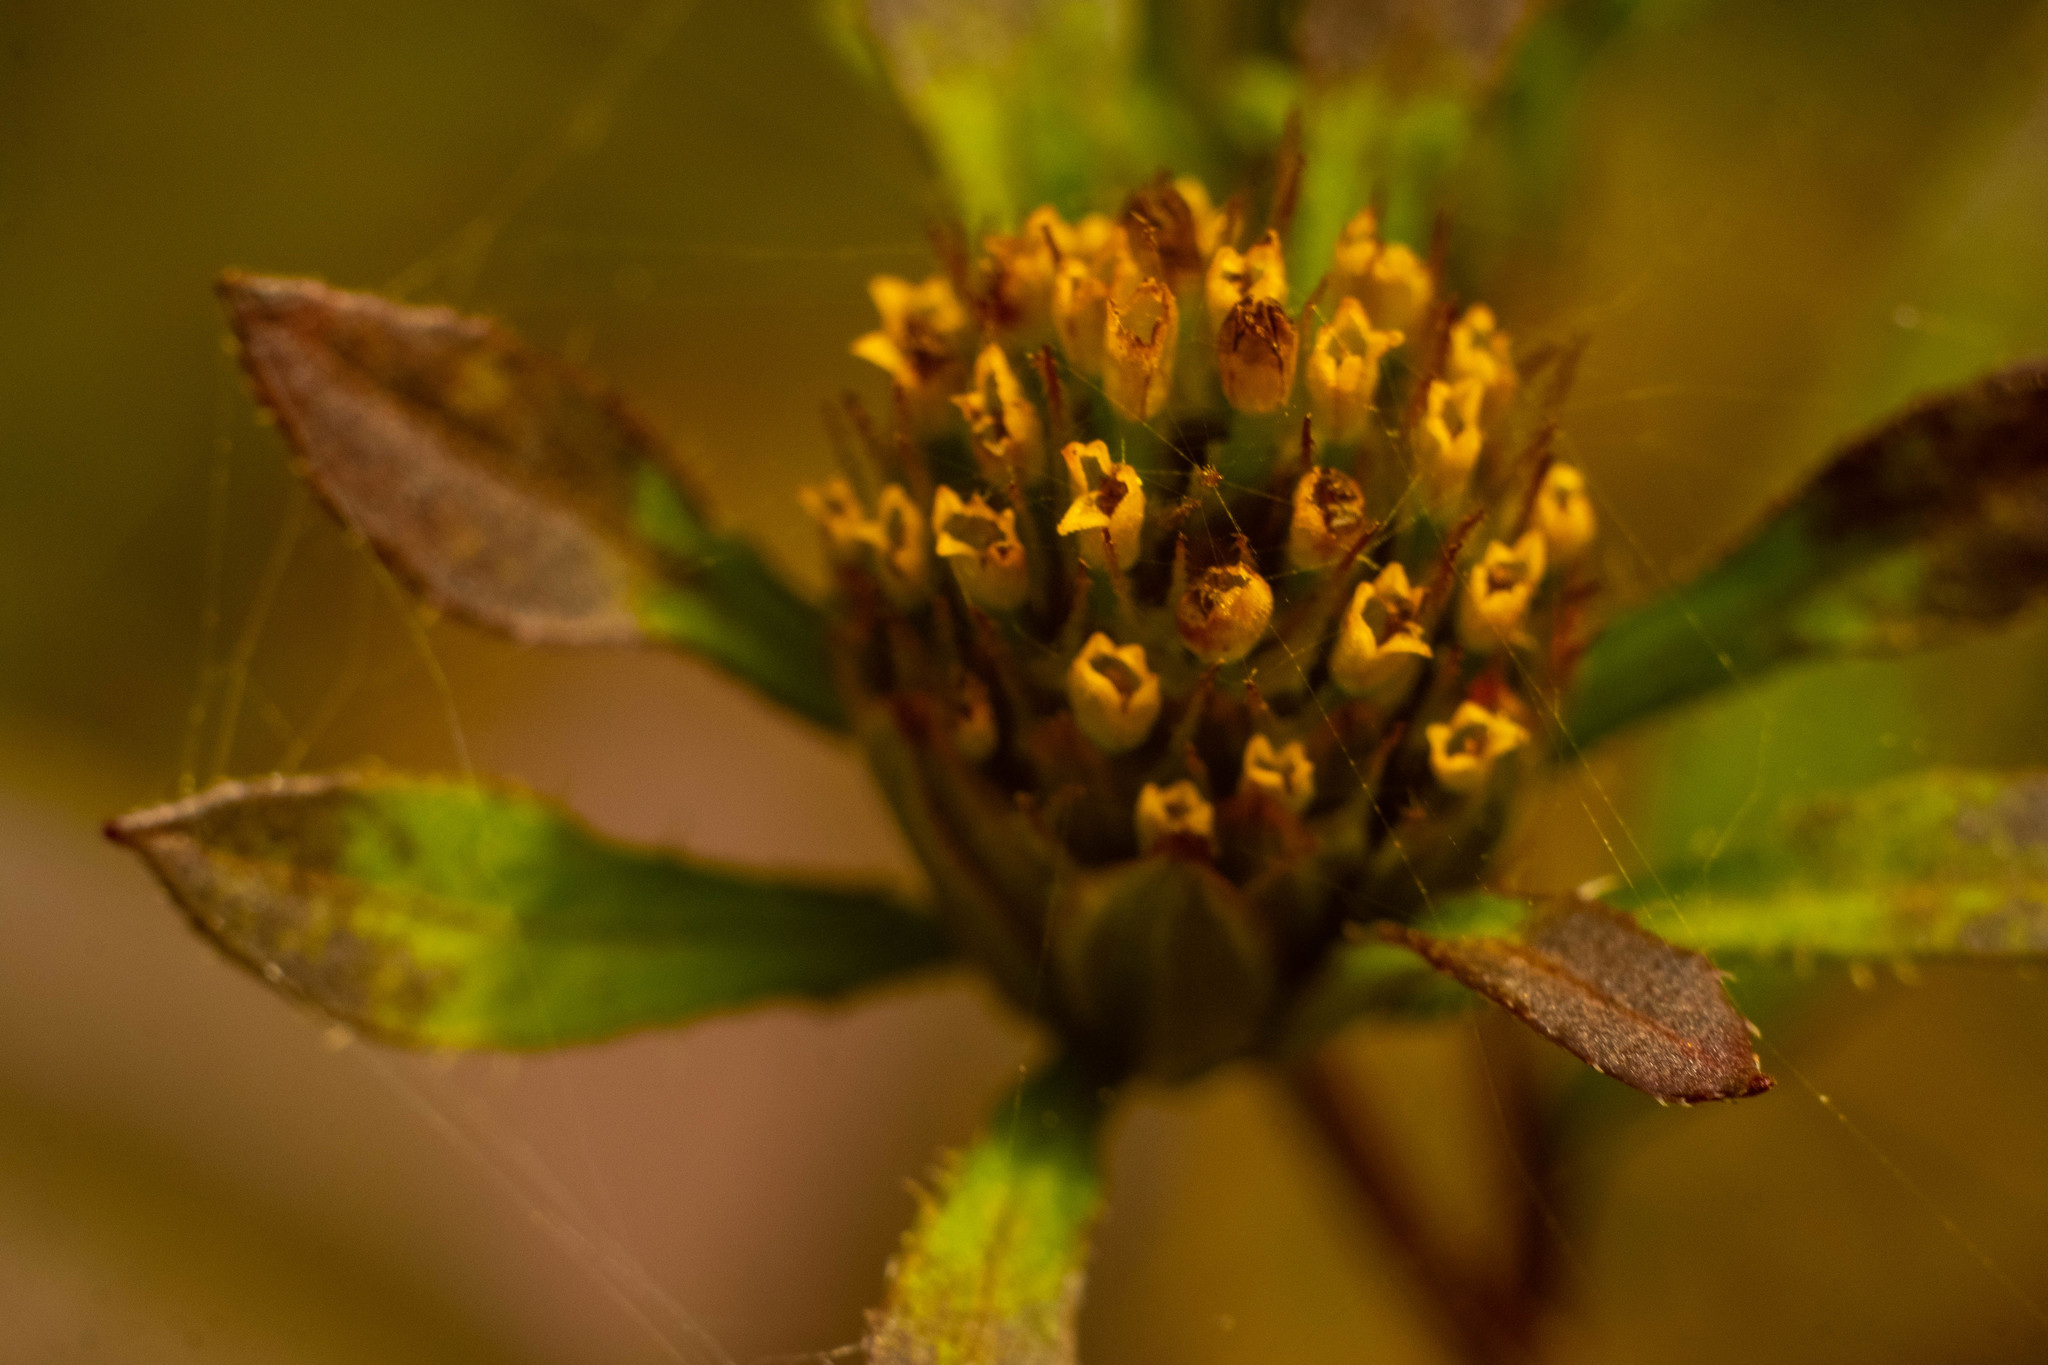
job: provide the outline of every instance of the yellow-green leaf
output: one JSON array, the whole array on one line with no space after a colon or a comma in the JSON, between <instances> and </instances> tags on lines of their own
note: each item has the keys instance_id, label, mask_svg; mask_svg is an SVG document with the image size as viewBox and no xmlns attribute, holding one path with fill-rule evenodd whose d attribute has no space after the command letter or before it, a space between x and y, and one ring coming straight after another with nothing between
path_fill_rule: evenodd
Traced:
<instances>
[{"instance_id":1,"label":"yellow-green leaf","mask_svg":"<svg viewBox=\"0 0 2048 1365\"><path fill-rule=\"evenodd\" d=\"M188 800L136 812L109 822L109 836L139 852L202 934L280 990L380 1039L421 1047L530 1049L580 1042L781 998L825 999L945 960L946 945L932 922L876 891L787 883L601 839L549 803L509 789L455 780L366 773L225 783Z\"/></svg>"},{"instance_id":2,"label":"yellow-green leaf","mask_svg":"<svg viewBox=\"0 0 2048 1365\"><path fill-rule=\"evenodd\" d=\"M1089 1078L1068 1064L1041 1072L999 1107L985 1135L942 1167L934 1190L920 1198L920 1212L890 1268L886 1303L871 1314L865 1347L870 1365L1072 1365L1075 1358L1075 1322L1085 1281L1089 1234L1101 1204L1102 1185L1097 1148L1102 1099Z\"/></svg>"}]
</instances>

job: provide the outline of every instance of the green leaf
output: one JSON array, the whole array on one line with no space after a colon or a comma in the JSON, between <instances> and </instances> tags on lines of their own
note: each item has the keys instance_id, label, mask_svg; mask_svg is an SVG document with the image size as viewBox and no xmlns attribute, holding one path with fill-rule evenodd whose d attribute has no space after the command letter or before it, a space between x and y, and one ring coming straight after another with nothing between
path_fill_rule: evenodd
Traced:
<instances>
[{"instance_id":1,"label":"green leaf","mask_svg":"<svg viewBox=\"0 0 2048 1365\"><path fill-rule=\"evenodd\" d=\"M1570 897L1551 898L1530 908L1496 896L1473 896L1451 903L1424 929L1386 921L1373 926L1381 944L1347 946L1325 981L1346 984L1355 1007L1413 1005L1417 988L1383 954L1367 957L1366 950L1390 945L1407 950L1442 974L1501 1005L1530 1027L1602 1072L1657 1098L1690 1103L1752 1096L1772 1087L1759 1068L1748 1026L1729 998L1720 974L1703 954L1663 941L1620 910ZM1308 1005L1326 1025L1333 1016L1328 995Z\"/></svg>"},{"instance_id":2,"label":"green leaf","mask_svg":"<svg viewBox=\"0 0 2048 1365\"><path fill-rule=\"evenodd\" d=\"M1940 642L1965 627L2003 624L2048 588L2048 364L2017 366L1921 402L1848 445L1791 501L1721 564L1685 587L1620 617L1588 649L1566 704L1566 730L1581 748L1635 720L1780 664L1804 658L1895 653Z\"/></svg>"},{"instance_id":3,"label":"green leaf","mask_svg":"<svg viewBox=\"0 0 2048 1365\"><path fill-rule=\"evenodd\" d=\"M1716 857L1639 882L1633 894L1645 923L1672 940L1730 959L1738 955L1803 959L2048 958L2048 773L1999 774L1936 769L1879 784L1859 793L1796 804Z\"/></svg>"},{"instance_id":4,"label":"green leaf","mask_svg":"<svg viewBox=\"0 0 2048 1365\"><path fill-rule=\"evenodd\" d=\"M192 798L110 821L108 835L139 852L202 934L276 987L371 1035L411 1047L531 1049L586 1041L785 997L825 999L945 960L947 947L932 923L877 892L785 883L602 840L552 805L513 790L453 780L367 773L224 783Z\"/></svg>"},{"instance_id":5,"label":"green leaf","mask_svg":"<svg viewBox=\"0 0 2048 1365\"><path fill-rule=\"evenodd\" d=\"M1075 1321L1084 1285L1089 1234L1103 1199L1097 1140L1103 1105L1097 1087L1071 1064L1040 1072L1000 1106L986 1135L942 1167L935 1192L921 1197L919 1214L890 1270L886 1303L871 1314L865 1347L870 1365L1071 1365L1075 1358Z\"/></svg>"},{"instance_id":6,"label":"green leaf","mask_svg":"<svg viewBox=\"0 0 2048 1365\"><path fill-rule=\"evenodd\" d=\"M218 286L260 400L275 414L314 487L396 572L434 605L525 643L555 645L664 644L702 655L815 721L843 729L843 709L831 681L824 617L787 587L743 541L713 530L673 454L617 397L565 362L532 349L490 320L330 288L317 282L231 273Z\"/></svg>"}]
</instances>

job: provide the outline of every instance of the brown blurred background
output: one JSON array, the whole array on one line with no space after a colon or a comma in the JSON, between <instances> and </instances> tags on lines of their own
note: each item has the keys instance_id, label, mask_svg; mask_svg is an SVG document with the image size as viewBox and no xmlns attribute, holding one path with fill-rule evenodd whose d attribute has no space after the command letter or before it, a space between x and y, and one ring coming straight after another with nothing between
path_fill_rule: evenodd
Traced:
<instances>
[{"instance_id":1,"label":"brown blurred background","mask_svg":"<svg viewBox=\"0 0 2048 1365\"><path fill-rule=\"evenodd\" d=\"M418 632L356 547L300 499L224 356L207 282L228 264L387 286L490 311L611 374L696 458L725 509L815 575L789 488L826 467L815 402L869 377L846 355L873 271L923 271L920 171L911 147L816 41L804 7L599 0L320 4L8 0L0 32L0 1361L748 1362L851 1343L934 1149L963 1139L1033 1043L965 980L831 1014L769 1012L544 1059L434 1061L344 1043L205 950L133 863L97 841L97 818L216 775L375 759L448 770L459 752L565 799L605 829L726 857L910 875L853 756L686 663L660 657L531 655L443 624ZM1683 13L1597 72L1558 249L1499 278L1495 301L1518 332L1591 329L1571 435L1639 585L1689 571L1820 457L1830 437L1917 391L2048 345L2048 7L1985 2L1893 7L1744 1ZM1825 973L1772 1032L1774 1096L1699 1112L1637 1104L1569 1241L1573 1318L1559 1360L2038 1361L2048 1343L2048 986L2032 975L1934 970L1860 991ZM1094 1362L1432 1361L1385 1247L1351 1220L1333 1175L1262 1081L1238 1072L1138 1103L1114 1135L1114 1194L1083 1329ZM1607 870L1601 835L1678 848L1788 795L1930 763L2048 762L2048 633L2039 625L1898 666L1844 665L1768 681L1654 728L1555 791L1520 837L1528 876L1561 881ZM1484 1237L1491 1110L1481 1049L1515 1044L1468 1021L1365 1033L1352 1046L1397 1106L1433 1188Z\"/></svg>"}]
</instances>

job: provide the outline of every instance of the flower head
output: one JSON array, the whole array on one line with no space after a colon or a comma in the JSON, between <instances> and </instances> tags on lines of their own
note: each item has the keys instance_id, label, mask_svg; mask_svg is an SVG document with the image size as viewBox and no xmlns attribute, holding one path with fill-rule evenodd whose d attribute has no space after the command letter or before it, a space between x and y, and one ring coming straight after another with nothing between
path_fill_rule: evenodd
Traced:
<instances>
[{"instance_id":1,"label":"flower head","mask_svg":"<svg viewBox=\"0 0 2048 1365\"><path fill-rule=\"evenodd\" d=\"M964 502L951 487L940 486L935 493L932 524L936 537L935 552L950 563L966 600L988 611L1008 612L1022 605L1030 591L1025 549L1016 533L1014 509L993 510L978 491Z\"/></svg>"},{"instance_id":2,"label":"flower head","mask_svg":"<svg viewBox=\"0 0 2048 1365\"><path fill-rule=\"evenodd\" d=\"M1374 329L1362 305L1353 296L1340 299L1334 317L1320 328L1307 368L1307 382L1315 431L1324 442L1339 445L1356 445L1370 432L1376 391L1380 384L1382 357L1405 341L1402 331Z\"/></svg>"},{"instance_id":3,"label":"flower head","mask_svg":"<svg viewBox=\"0 0 2048 1365\"><path fill-rule=\"evenodd\" d=\"M1178 340L1179 311L1174 292L1158 279L1146 279L1107 300L1103 356L1103 388L1114 408L1128 419L1143 421L1161 411L1171 391Z\"/></svg>"},{"instance_id":4,"label":"flower head","mask_svg":"<svg viewBox=\"0 0 2048 1365\"><path fill-rule=\"evenodd\" d=\"M1227 244L1217 247L1210 258L1205 289L1210 333L1212 337L1222 328L1225 320L1236 307L1249 298L1284 305L1288 296L1284 252L1277 233L1269 231L1262 239L1242 253Z\"/></svg>"},{"instance_id":5,"label":"flower head","mask_svg":"<svg viewBox=\"0 0 2048 1365\"><path fill-rule=\"evenodd\" d=\"M1430 724L1425 729L1431 772L1441 787L1458 796L1474 796L1486 787L1500 758L1528 743L1529 733L1509 718L1470 700L1459 705L1448 722Z\"/></svg>"},{"instance_id":6,"label":"flower head","mask_svg":"<svg viewBox=\"0 0 2048 1365\"><path fill-rule=\"evenodd\" d=\"M1585 488L1584 476L1574 466L1558 463L1549 468L1536 494L1533 510L1533 525L1543 536L1551 562L1561 567L1570 567L1581 558L1597 534L1597 515Z\"/></svg>"},{"instance_id":7,"label":"flower head","mask_svg":"<svg viewBox=\"0 0 2048 1365\"><path fill-rule=\"evenodd\" d=\"M880 329L863 335L852 342L851 353L883 369L909 397L913 411L923 420L933 420L956 385L968 317L947 277L936 274L917 284L895 276L881 275L870 280L869 292L881 321Z\"/></svg>"},{"instance_id":8,"label":"flower head","mask_svg":"<svg viewBox=\"0 0 2048 1365\"><path fill-rule=\"evenodd\" d=\"M1193 849L1207 854L1215 845L1215 810L1192 781L1184 779L1164 787L1150 783L1144 785L1137 800L1134 821L1140 854L1148 854L1164 846L1180 850Z\"/></svg>"},{"instance_id":9,"label":"flower head","mask_svg":"<svg viewBox=\"0 0 2048 1365\"><path fill-rule=\"evenodd\" d=\"M1305 746L1297 740L1276 748L1264 734L1254 734L1245 749L1242 762L1241 790L1262 792L1296 815L1301 814L1313 803L1316 791L1314 766L1307 756Z\"/></svg>"},{"instance_id":10,"label":"flower head","mask_svg":"<svg viewBox=\"0 0 2048 1365\"><path fill-rule=\"evenodd\" d=\"M1423 598L1422 590L1412 587L1401 563L1387 565L1373 581L1359 584L1340 623L1329 666L1332 679L1348 696L1369 700L1388 710L1404 701L1433 653L1418 618Z\"/></svg>"},{"instance_id":11,"label":"flower head","mask_svg":"<svg viewBox=\"0 0 2048 1365\"><path fill-rule=\"evenodd\" d=\"M1194 577L1180 594L1175 609L1174 622L1184 643L1204 663L1215 665L1233 663L1246 657L1263 636L1273 614L1274 598L1271 586L1252 567L1239 563L1210 567Z\"/></svg>"},{"instance_id":12,"label":"flower head","mask_svg":"<svg viewBox=\"0 0 2048 1365\"><path fill-rule=\"evenodd\" d=\"M1109 567L1105 546L1118 566L1126 570L1137 562L1145 514L1145 493L1138 473L1130 464L1112 461L1105 441L1068 444L1062 452L1075 498L1056 529L1059 535L1076 535L1080 557L1090 568L1100 571Z\"/></svg>"},{"instance_id":13,"label":"flower head","mask_svg":"<svg viewBox=\"0 0 2048 1365\"><path fill-rule=\"evenodd\" d=\"M1288 540L1288 563L1293 569L1304 571L1322 570L1358 553L1373 524L1366 511L1365 497L1356 480L1339 470L1321 466L1302 476L1295 486Z\"/></svg>"},{"instance_id":14,"label":"flower head","mask_svg":"<svg viewBox=\"0 0 2048 1365\"><path fill-rule=\"evenodd\" d=\"M1160 679L1148 666L1144 647L1136 643L1118 647L1106 633L1098 632L1090 637L1067 670L1067 695L1077 725L1086 738L1105 753L1119 754L1141 745L1149 735L1161 709Z\"/></svg>"},{"instance_id":15,"label":"flower head","mask_svg":"<svg viewBox=\"0 0 2048 1365\"><path fill-rule=\"evenodd\" d=\"M1415 438L1418 464L1434 506L1448 512L1463 498L1484 444L1480 413L1486 390L1474 379L1452 381L1432 380L1428 386L1424 418Z\"/></svg>"},{"instance_id":16,"label":"flower head","mask_svg":"<svg viewBox=\"0 0 2048 1365\"><path fill-rule=\"evenodd\" d=\"M1256 414L1271 413L1287 402L1293 385L1299 340L1295 324L1281 305L1264 299L1246 298L1227 313L1217 335L1217 368L1226 400L1239 411Z\"/></svg>"},{"instance_id":17,"label":"flower head","mask_svg":"<svg viewBox=\"0 0 2048 1365\"><path fill-rule=\"evenodd\" d=\"M1511 545L1496 540L1487 545L1480 563L1471 570L1459 605L1458 639L1466 650L1482 654L1523 641L1522 627L1546 571L1546 540L1540 531L1530 531Z\"/></svg>"},{"instance_id":18,"label":"flower head","mask_svg":"<svg viewBox=\"0 0 2048 1365\"><path fill-rule=\"evenodd\" d=\"M970 425L975 452L984 477L999 487L1027 483L1043 473L1044 445L1041 422L1036 406L1027 397L1000 345L984 346L973 367L974 390L951 399Z\"/></svg>"}]
</instances>

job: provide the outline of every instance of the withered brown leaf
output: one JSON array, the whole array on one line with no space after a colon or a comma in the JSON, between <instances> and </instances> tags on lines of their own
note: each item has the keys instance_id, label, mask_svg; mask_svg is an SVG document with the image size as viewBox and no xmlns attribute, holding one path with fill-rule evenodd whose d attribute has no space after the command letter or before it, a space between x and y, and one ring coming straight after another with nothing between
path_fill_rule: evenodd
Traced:
<instances>
[{"instance_id":1,"label":"withered brown leaf","mask_svg":"<svg viewBox=\"0 0 2048 1365\"><path fill-rule=\"evenodd\" d=\"M1607 1075L1663 1100L1695 1102L1745 1097L1770 1089L1774 1081L1761 1071L1747 1023L1729 998L1720 973L1703 954L1672 945L1641 928L1630 916L1603 905L1565 897L1540 908L1513 939L1481 936L1440 938L1406 926L1380 925L1381 936L1416 952L1436 968L1506 1008L1527 1024Z\"/></svg>"},{"instance_id":2,"label":"withered brown leaf","mask_svg":"<svg viewBox=\"0 0 2048 1365\"><path fill-rule=\"evenodd\" d=\"M524 643L554 645L670 644L704 655L817 720L839 723L818 613L784 586L744 543L713 531L671 452L617 397L572 365L530 347L489 319L332 288L317 281L228 273L218 286L259 398L276 416L315 489L407 583L432 604Z\"/></svg>"}]
</instances>

